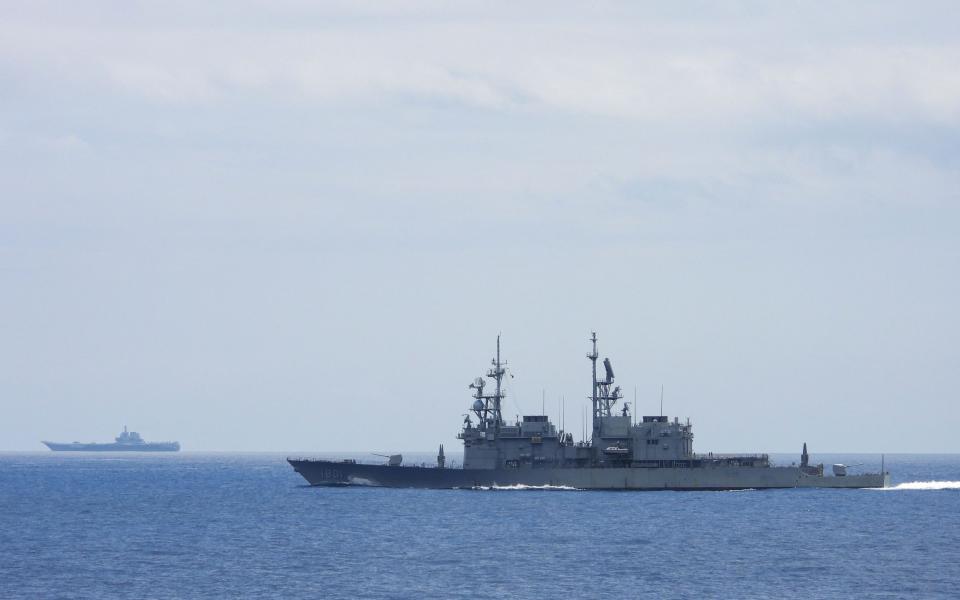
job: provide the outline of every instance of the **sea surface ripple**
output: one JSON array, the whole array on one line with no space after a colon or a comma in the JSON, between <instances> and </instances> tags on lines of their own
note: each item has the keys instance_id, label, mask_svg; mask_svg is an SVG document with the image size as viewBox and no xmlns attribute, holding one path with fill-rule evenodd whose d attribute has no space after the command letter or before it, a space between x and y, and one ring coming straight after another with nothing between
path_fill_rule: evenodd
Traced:
<instances>
[{"instance_id":1,"label":"sea surface ripple","mask_svg":"<svg viewBox=\"0 0 960 600\"><path fill-rule=\"evenodd\" d=\"M473 598L477 597L564 598L656 597L663 598L957 598L960 591L960 455L887 455L886 467L894 473L894 487L886 490L776 490L735 492L596 492L528 489L428 490L366 488L310 488L277 454L181 454L165 455L0 453L0 598ZM825 462L879 463L879 455L813 456Z\"/></svg>"}]
</instances>

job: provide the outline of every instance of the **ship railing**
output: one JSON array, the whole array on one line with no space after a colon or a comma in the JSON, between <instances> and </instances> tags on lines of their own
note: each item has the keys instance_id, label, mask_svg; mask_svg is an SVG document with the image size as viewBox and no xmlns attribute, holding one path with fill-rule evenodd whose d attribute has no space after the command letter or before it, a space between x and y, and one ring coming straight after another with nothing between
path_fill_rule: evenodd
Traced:
<instances>
[{"instance_id":1,"label":"ship railing","mask_svg":"<svg viewBox=\"0 0 960 600\"><path fill-rule=\"evenodd\" d=\"M309 462L353 463L358 464L368 464L372 465L385 464L384 460L374 459L360 459L336 457L308 456L297 456L289 455L285 458L290 461Z\"/></svg>"},{"instance_id":2,"label":"ship railing","mask_svg":"<svg viewBox=\"0 0 960 600\"><path fill-rule=\"evenodd\" d=\"M769 454L732 454L710 453L694 453L692 457L696 460L724 460L735 459L758 460L769 460Z\"/></svg>"}]
</instances>

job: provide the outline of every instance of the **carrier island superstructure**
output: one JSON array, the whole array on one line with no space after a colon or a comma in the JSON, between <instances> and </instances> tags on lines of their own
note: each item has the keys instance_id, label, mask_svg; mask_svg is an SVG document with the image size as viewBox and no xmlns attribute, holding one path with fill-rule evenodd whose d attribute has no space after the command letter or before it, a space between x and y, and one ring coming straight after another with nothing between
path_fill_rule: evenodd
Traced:
<instances>
[{"instance_id":1,"label":"carrier island superstructure","mask_svg":"<svg viewBox=\"0 0 960 600\"><path fill-rule=\"evenodd\" d=\"M572 433L559 430L546 415L526 415L510 424L502 416L506 364L500 356L500 340L485 379L479 376L470 385L473 401L458 437L463 441L463 467L447 467L442 444L435 465L405 466L401 455L390 455L386 464L364 464L352 459L336 460L288 458L293 468L312 485L368 485L392 487L457 488L528 486L551 486L584 489L657 490L720 490L806 487L865 488L889 486L889 472L848 474L843 465L833 465L833 475L824 474L823 464L812 465L804 443L799 465L775 466L766 454L700 454L694 452L692 424L660 415L634 418L616 383L610 358L602 360L603 376L598 376L597 336L591 335L592 392L589 398L592 416L589 439L575 441Z\"/></svg>"}]
</instances>

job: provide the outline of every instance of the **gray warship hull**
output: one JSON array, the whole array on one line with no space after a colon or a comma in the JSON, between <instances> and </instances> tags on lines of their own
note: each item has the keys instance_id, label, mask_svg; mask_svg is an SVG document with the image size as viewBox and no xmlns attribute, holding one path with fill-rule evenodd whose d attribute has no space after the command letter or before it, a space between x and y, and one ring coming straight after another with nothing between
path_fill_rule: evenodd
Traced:
<instances>
[{"instance_id":1,"label":"gray warship hull","mask_svg":"<svg viewBox=\"0 0 960 600\"><path fill-rule=\"evenodd\" d=\"M797 467L761 467L727 466L688 468L665 467L661 468L612 467L594 468L475 469L377 465L325 460L292 458L287 461L309 484L317 486L339 486L352 485L409 488L459 489L528 486L567 488L591 490L721 490L808 488L882 488L890 485L890 473L837 476L809 475Z\"/></svg>"},{"instance_id":2,"label":"gray warship hull","mask_svg":"<svg viewBox=\"0 0 960 600\"><path fill-rule=\"evenodd\" d=\"M150 442L138 444L104 443L62 443L43 441L42 443L53 451L111 452L175 452L180 450L180 445L176 442Z\"/></svg>"},{"instance_id":3,"label":"gray warship hull","mask_svg":"<svg viewBox=\"0 0 960 600\"><path fill-rule=\"evenodd\" d=\"M312 485L357 485L416 488L474 488L522 486L614 490L725 490L803 488L877 488L889 486L890 476L882 467L879 473L848 474L847 465L833 464L833 476L824 476L824 464L812 464L804 442L799 465L775 466L766 454L721 454L693 452L693 429L689 418L684 422L662 414L638 416L624 400L609 358L602 359L603 375L598 374L597 335L591 334L592 350L586 357L591 361L590 433L585 419L580 441L575 441L573 433L554 426L547 414L519 415L514 423L503 420L502 407L507 362L501 359L500 337L485 378L492 380L491 391L483 377L477 377L469 386L474 401L457 437L463 442L463 460L461 468L447 468L443 445L439 445L436 466L404 466L402 454L377 454L390 460L385 464L364 464L354 460L288 459L289 464Z\"/></svg>"}]
</instances>

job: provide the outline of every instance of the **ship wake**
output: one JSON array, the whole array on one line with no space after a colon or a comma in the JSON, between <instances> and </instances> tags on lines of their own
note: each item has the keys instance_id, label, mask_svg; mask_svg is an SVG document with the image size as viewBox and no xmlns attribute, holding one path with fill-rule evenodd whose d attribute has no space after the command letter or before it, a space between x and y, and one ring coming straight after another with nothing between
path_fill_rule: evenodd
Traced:
<instances>
[{"instance_id":1,"label":"ship wake","mask_svg":"<svg viewBox=\"0 0 960 600\"><path fill-rule=\"evenodd\" d=\"M348 479L349 484L358 486L377 487L381 487L381 484L375 481L366 478L355 476L350 476Z\"/></svg>"},{"instance_id":2,"label":"ship wake","mask_svg":"<svg viewBox=\"0 0 960 600\"><path fill-rule=\"evenodd\" d=\"M581 489L569 486L545 485L532 485L518 484L501 486L495 484L491 486L474 486L470 489L476 490L489 491L520 491L524 490L545 491L577 491Z\"/></svg>"},{"instance_id":3,"label":"ship wake","mask_svg":"<svg viewBox=\"0 0 960 600\"><path fill-rule=\"evenodd\" d=\"M945 490L960 489L960 481L915 481L902 483L886 488L871 488L886 491L915 490Z\"/></svg>"}]
</instances>

